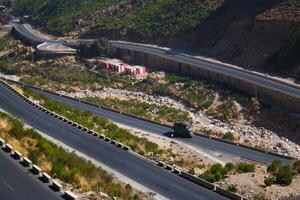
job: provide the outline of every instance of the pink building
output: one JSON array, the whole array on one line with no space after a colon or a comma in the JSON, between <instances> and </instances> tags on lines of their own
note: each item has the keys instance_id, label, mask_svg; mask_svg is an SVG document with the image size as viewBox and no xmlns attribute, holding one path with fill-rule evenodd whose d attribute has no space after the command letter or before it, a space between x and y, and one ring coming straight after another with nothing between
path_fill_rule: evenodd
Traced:
<instances>
[{"instance_id":1,"label":"pink building","mask_svg":"<svg viewBox=\"0 0 300 200\"><path fill-rule=\"evenodd\" d=\"M133 66L123 63L121 60L115 59L102 59L100 60L101 66L102 68L108 70L113 71L117 73L124 73L132 75L141 75L146 73L146 67L142 66L135 65Z\"/></svg>"}]
</instances>

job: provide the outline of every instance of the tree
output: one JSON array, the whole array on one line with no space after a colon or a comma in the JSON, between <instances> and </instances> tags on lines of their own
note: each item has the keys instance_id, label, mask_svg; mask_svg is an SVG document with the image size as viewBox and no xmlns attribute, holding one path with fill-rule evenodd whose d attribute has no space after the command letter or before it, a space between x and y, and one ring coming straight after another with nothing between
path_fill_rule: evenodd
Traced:
<instances>
[{"instance_id":1,"label":"tree","mask_svg":"<svg viewBox=\"0 0 300 200\"><path fill-rule=\"evenodd\" d=\"M110 57L114 56L115 52L115 51L114 47L113 49L108 39L103 37L102 37L98 39L97 39L92 43L82 43L80 46L79 50L81 55L84 56L88 57L99 56L106 56Z\"/></svg>"}]
</instances>

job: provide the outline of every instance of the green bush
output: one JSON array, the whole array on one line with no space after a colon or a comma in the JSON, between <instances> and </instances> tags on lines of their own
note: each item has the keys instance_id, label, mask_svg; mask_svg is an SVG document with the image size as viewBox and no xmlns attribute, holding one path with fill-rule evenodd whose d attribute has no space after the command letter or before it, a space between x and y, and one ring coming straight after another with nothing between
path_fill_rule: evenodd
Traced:
<instances>
[{"instance_id":1,"label":"green bush","mask_svg":"<svg viewBox=\"0 0 300 200\"><path fill-rule=\"evenodd\" d=\"M255 172L255 164L245 163L240 163L238 164L237 165L237 170L241 173Z\"/></svg>"},{"instance_id":2,"label":"green bush","mask_svg":"<svg viewBox=\"0 0 300 200\"><path fill-rule=\"evenodd\" d=\"M225 166L225 168L228 172L234 170L235 169L235 165L232 163L226 163Z\"/></svg>"},{"instance_id":3,"label":"green bush","mask_svg":"<svg viewBox=\"0 0 300 200\"><path fill-rule=\"evenodd\" d=\"M235 139L234 134L230 132L225 132L223 136L221 137L224 139L234 141Z\"/></svg>"},{"instance_id":4,"label":"green bush","mask_svg":"<svg viewBox=\"0 0 300 200\"><path fill-rule=\"evenodd\" d=\"M285 165L287 166L284 166L280 168L276 177L276 183L280 184L281 185L290 185L292 182L293 178L293 174L291 170L290 169L289 165Z\"/></svg>"},{"instance_id":5,"label":"green bush","mask_svg":"<svg viewBox=\"0 0 300 200\"><path fill-rule=\"evenodd\" d=\"M268 172L270 173L277 174L279 170L281 167L281 161L279 160L275 160L272 162L273 163L269 165L267 169Z\"/></svg>"},{"instance_id":6,"label":"green bush","mask_svg":"<svg viewBox=\"0 0 300 200\"><path fill-rule=\"evenodd\" d=\"M227 190L231 192L236 193L238 190L236 186L236 185L231 184L231 185L228 186Z\"/></svg>"},{"instance_id":7,"label":"green bush","mask_svg":"<svg viewBox=\"0 0 300 200\"><path fill-rule=\"evenodd\" d=\"M216 181L215 175L210 172L207 171L205 172L199 176L201 178L211 183L217 182Z\"/></svg>"},{"instance_id":8,"label":"green bush","mask_svg":"<svg viewBox=\"0 0 300 200\"><path fill-rule=\"evenodd\" d=\"M297 173L299 173L300 175L300 160L296 160L298 161L294 162L293 167L293 169L297 171Z\"/></svg>"},{"instance_id":9,"label":"green bush","mask_svg":"<svg viewBox=\"0 0 300 200\"><path fill-rule=\"evenodd\" d=\"M264 183L267 187L273 185L275 181L274 178L275 177L265 177L264 182Z\"/></svg>"},{"instance_id":10,"label":"green bush","mask_svg":"<svg viewBox=\"0 0 300 200\"><path fill-rule=\"evenodd\" d=\"M234 164L229 163L223 167L221 164L216 164L212 165L210 169L202 174L200 175L200 179L201 178L207 181L212 183L220 180L224 178L228 173L234 169L234 166L231 166Z\"/></svg>"}]
</instances>

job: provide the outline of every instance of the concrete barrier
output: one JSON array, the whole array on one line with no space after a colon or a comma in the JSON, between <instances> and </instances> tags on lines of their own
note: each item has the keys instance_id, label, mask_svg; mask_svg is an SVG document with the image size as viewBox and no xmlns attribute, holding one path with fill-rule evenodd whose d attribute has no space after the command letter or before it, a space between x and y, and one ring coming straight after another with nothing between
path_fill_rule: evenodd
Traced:
<instances>
[{"instance_id":1,"label":"concrete barrier","mask_svg":"<svg viewBox=\"0 0 300 200\"><path fill-rule=\"evenodd\" d=\"M118 142L117 145L117 147L123 148L123 144Z\"/></svg>"},{"instance_id":2,"label":"concrete barrier","mask_svg":"<svg viewBox=\"0 0 300 200\"><path fill-rule=\"evenodd\" d=\"M97 132L93 132L92 135L96 137L98 137L99 134Z\"/></svg>"},{"instance_id":3,"label":"concrete barrier","mask_svg":"<svg viewBox=\"0 0 300 200\"><path fill-rule=\"evenodd\" d=\"M158 161L157 165L164 168L166 167L166 164L164 162L160 161Z\"/></svg>"},{"instance_id":4,"label":"concrete barrier","mask_svg":"<svg viewBox=\"0 0 300 200\"><path fill-rule=\"evenodd\" d=\"M126 145L123 145L123 149L127 151L130 150L130 147Z\"/></svg>"},{"instance_id":5,"label":"concrete barrier","mask_svg":"<svg viewBox=\"0 0 300 200\"><path fill-rule=\"evenodd\" d=\"M215 190L216 188L216 186L215 185L204 180L192 175L182 171L180 175L181 177L186 179L199 185L206 188L211 190Z\"/></svg>"},{"instance_id":6,"label":"concrete barrier","mask_svg":"<svg viewBox=\"0 0 300 200\"><path fill-rule=\"evenodd\" d=\"M108 142L111 142L111 139L109 137L105 137L104 140Z\"/></svg>"},{"instance_id":7,"label":"concrete barrier","mask_svg":"<svg viewBox=\"0 0 300 200\"><path fill-rule=\"evenodd\" d=\"M22 161L23 160L22 155L19 151L15 150L12 156L13 158L17 160L21 160Z\"/></svg>"},{"instance_id":8,"label":"concrete barrier","mask_svg":"<svg viewBox=\"0 0 300 200\"><path fill-rule=\"evenodd\" d=\"M57 191L62 191L62 187L58 182L53 180L52 183L52 185L50 186L52 190Z\"/></svg>"},{"instance_id":9,"label":"concrete barrier","mask_svg":"<svg viewBox=\"0 0 300 200\"><path fill-rule=\"evenodd\" d=\"M63 196L64 199L69 200L77 200L78 198L78 196L70 191L66 191Z\"/></svg>"},{"instance_id":10,"label":"concrete barrier","mask_svg":"<svg viewBox=\"0 0 300 200\"><path fill-rule=\"evenodd\" d=\"M240 196L236 194L226 190L219 187L216 187L216 188L215 192L230 199L235 200L243 200L243 197Z\"/></svg>"},{"instance_id":11,"label":"concrete barrier","mask_svg":"<svg viewBox=\"0 0 300 200\"><path fill-rule=\"evenodd\" d=\"M6 141L1 138L0 139L0 148L6 147L5 146L6 143L4 142Z\"/></svg>"},{"instance_id":12,"label":"concrete barrier","mask_svg":"<svg viewBox=\"0 0 300 200\"><path fill-rule=\"evenodd\" d=\"M173 171L173 173L180 175L181 174L181 170L180 170L176 168L174 168Z\"/></svg>"},{"instance_id":13,"label":"concrete barrier","mask_svg":"<svg viewBox=\"0 0 300 200\"><path fill-rule=\"evenodd\" d=\"M10 144L6 144L4 150L6 151L4 152L13 153L14 149Z\"/></svg>"},{"instance_id":14,"label":"concrete barrier","mask_svg":"<svg viewBox=\"0 0 300 200\"><path fill-rule=\"evenodd\" d=\"M48 174L45 172L43 172L41 177L40 178L41 181L45 183L49 183L52 184L52 177Z\"/></svg>"},{"instance_id":15,"label":"concrete barrier","mask_svg":"<svg viewBox=\"0 0 300 200\"><path fill-rule=\"evenodd\" d=\"M165 165L165 169L169 170L173 170L173 167L170 165Z\"/></svg>"},{"instance_id":16,"label":"concrete barrier","mask_svg":"<svg viewBox=\"0 0 300 200\"><path fill-rule=\"evenodd\" d=\"M105 139L105 135L101 134L98 136L100 139Z\"/></svg>"},{"instance_id":17,"label":"concrete barrier","mask_svg":"<svg viewBox=\"0 0 300 200\"><path fill-rule=\"evenodd\" d=\"M117 142L115 140L111 140L110 143L114 145L117 145Z\"/></svg>"},{"instance_id":18,"label":"concrete barrier","mask_svg":"<svg viewBox=\"0 0 300 200\"><path fill-rule=\"evenodd\" d=\"M33 174L38 175L39 175L43 172L42 171L37 165L33 165L31 169L30 170Z\"/></svg>"},{"instance_id":19,"label":"concrete barrier","mask_svg":"<svg viewBox=\"0 0 300 200\"><path fill-rule=\"evenodd\" d=\"M24 157L22 163L23 166L26 167L32 168L32 161L27 158L28 157Z\"/></svg>"}]
</instances>

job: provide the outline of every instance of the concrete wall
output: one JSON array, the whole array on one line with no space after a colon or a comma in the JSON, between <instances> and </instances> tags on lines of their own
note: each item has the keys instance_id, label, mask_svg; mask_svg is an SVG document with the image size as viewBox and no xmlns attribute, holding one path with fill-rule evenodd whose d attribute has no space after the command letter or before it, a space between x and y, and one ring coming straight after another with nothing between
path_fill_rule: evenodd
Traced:
<instances>
[{"instance_id":1,"label":"concrete wall","mask_svg":"<svg viewBox=\"0 0 300 200\"><path fill-rule=\"evenodd\" d=\"M248 82L243 81L239 79L226 75L207 70L194 65L190 65L160 57L160 56L139 52L132 50L122 49L118 49L119 54L121 58L128 62L139 64L143 64L152 69L175 73L187 76L194 78L201 78L210 79L221 83L226 84L234 88L244 92L254 97L257 93L258 100L268 104L280 106L293 112L300 113L300 99L295 98L268 88L260 87Z\"/></svg>"}]
</instances>

